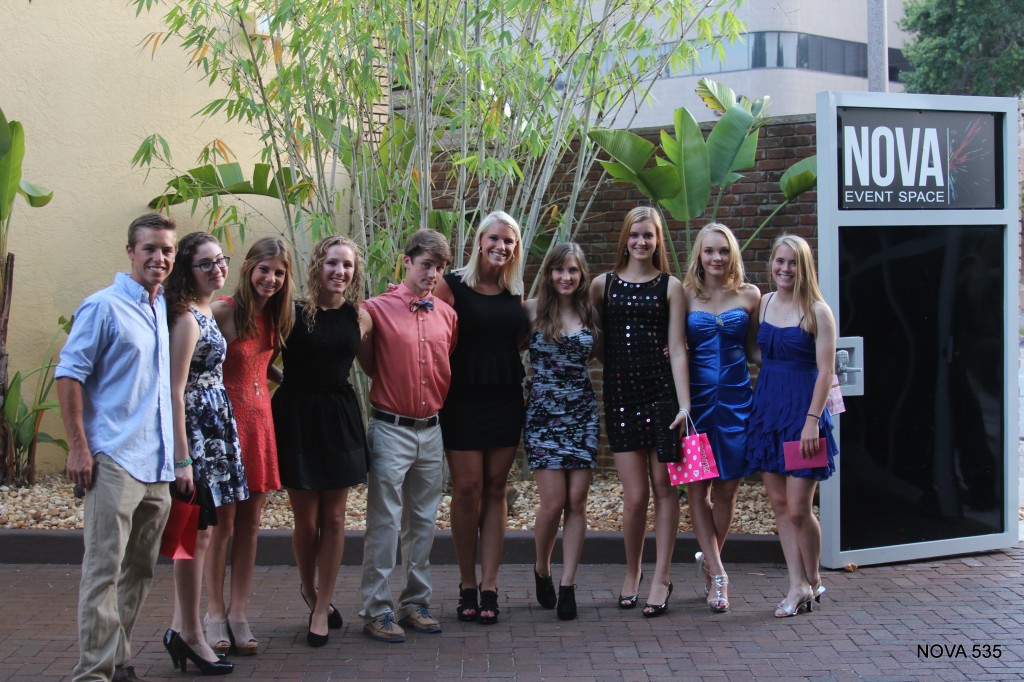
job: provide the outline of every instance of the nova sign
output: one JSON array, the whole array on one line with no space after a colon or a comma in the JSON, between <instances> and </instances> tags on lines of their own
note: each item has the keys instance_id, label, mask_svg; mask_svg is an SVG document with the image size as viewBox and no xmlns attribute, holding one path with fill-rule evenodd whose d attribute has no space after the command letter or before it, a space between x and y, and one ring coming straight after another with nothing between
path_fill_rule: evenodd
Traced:
<instances>
[{"instance_id":1,"label":"nova sign","mask_svg":"<svg viewBox=\"0 0 1024 682\"><path fill-rule=\"evenodd\" d=\"M987 113L928 110L874 109L839 107L837 111L839 148L838 163L840 209L1002 209L1001 142L995 114Z\"/></svg>"}]
</instances>

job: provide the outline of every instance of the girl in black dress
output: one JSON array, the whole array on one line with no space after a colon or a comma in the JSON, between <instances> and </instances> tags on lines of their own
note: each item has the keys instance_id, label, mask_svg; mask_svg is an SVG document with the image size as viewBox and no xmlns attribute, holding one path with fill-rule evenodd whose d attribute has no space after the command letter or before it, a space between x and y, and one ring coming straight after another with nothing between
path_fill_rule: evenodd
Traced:
<instances>
[{"instance_id":1,"label":"girl in black dress","mask_svg":"<svg viewBox=\"0 0 1024 682\"><path fill-rule=\"evenodd\" d=\"M284 371L281 385L272 400L281 482L286 487L294 514L293 549L300 575L301 595L311 610L307 640L312 647L323 646L328 641L328 629L342 628L342 618L330 603L343 553L348 488L367 481L368 455L363 422L357 399L348 379L368 317L359 307L362 289L362 267L358 247L346 237L332 236L318 242L312 253L307 282L307 297L296 304L295 319L283 350Z\"/></svg>"},{"instance_id":2,"label":"girl in black dress","mask_svg":"<svg viewBox=\"0 0 1024 682\"><path fill-rule=\"evenodd\" d=\"M674 429L683 423L690 406L688 362L685 341L685 296L681 282L670 274L660 215L651 207L636 207L626 215L618 244L615 270L596 277L591 286L591 298L601 317L604 340L604 399L607 435L624 493L623 528L627 566L619 601L620 608L629 609L637 606L648 502L653 488L655 503L656 566L643 616L652 617L664 614L672 588L670 571L680 512L677 492L671 484L665 465L657 461L656 448L663 426L657 425L657 403L678 404L679 410L669 427Z\"/></svg>"},{"instance_id":3,"label":"girl in black dress","mask_svg":"<svg viewBox=\"0 0 1024 682\"><path fill-rule=\"evenodd\" d=\"M524 372L519 352L520 342L526 331L526 319L522 304L522 243L518 223L506 213L498 211L487 215L477 230L467 266L444 277L434 294L454 307L458 315L458 342L451 359L452 383L441 414L441 426L452 479L451 528L460 571L460 597L457 613L460 620L492 624L498 620L497 573L501 558L507 519L507 480L522 433L524 418L522 383ZM480 602L477 606L476 555L479 546L481 561Z\"/></svg>"}]
</instances>

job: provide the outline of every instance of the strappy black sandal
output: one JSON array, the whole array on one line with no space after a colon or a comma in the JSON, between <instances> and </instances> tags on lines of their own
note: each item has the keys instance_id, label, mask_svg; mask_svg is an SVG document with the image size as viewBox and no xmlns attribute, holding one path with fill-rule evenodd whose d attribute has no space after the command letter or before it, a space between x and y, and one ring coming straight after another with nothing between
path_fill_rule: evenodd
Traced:
<instances>
[{"instance_id":1,"label":"strappy black sandal","mask_svg":"<svg viewBox=\"0 0 1024 682\"><path fill-rule=\"evenodd\" d=\"M496 590L483 590L481 587L480 594L480 607L477 620L480 624L488 625L497 623L500 611L498 607L498 595ZM494 615L484 617L483 612L490 612Z\"/></svg>"},{"instance_id":2,"label":"strappy black sandal","mask_svg":"<svg viewBox=\"0 0 1024 682\"><path fill-rule=\"evenodd\" d=\"M466 622L471 622L477 620L479 611L476 588L469 588L463 589L460 582L459 589L459 601L457 607L457 617L459 621Z\"/></svg>"}]
</instances>

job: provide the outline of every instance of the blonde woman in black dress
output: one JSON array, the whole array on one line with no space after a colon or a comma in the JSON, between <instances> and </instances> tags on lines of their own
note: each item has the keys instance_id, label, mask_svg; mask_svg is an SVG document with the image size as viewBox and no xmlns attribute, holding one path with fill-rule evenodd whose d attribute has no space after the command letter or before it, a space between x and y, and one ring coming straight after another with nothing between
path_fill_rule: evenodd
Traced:
<instances>
[{"instance_id":1,"label":"blonde woman in black dress","mask_svg":"<svg viewBox=\"0 0 1024 682\"><path fill-rule=\"evenodd\" d=\"M590 288L591 298L601 317L604 352L604 399L607 435L624 493L623 528L627 566L618 602L622 609L636 608L642 579L641 560L646 529L647 509L652 490L654 497L656 553L656 565L643 615L650 618L664 614L673 588L670 571L680 512L677 492L671 483L665 465L656 459L656 444L663 435L657 422L659 403L670 403L679 408L669 428L680 427L690 406L688 362L685 339L685 296L681 282L670 274L660 215L651 207L636 207L626 215L617 248L617 262L613 271L596 277Z\"/></svg>"},{"instance_id":2,"label":"blonde woman in black dress","mask_svg":"<svg viewBox=\"0 0 1024 682\"><path fill-rule=\"evenodd\" d=\"M457 613L459 620L493 624L498 620L497 577L502 555L507 519L507 480L523 430L524 410L522 383L524 372L518 347L528 328L522 302L522 242L518 224L510 215L498 210L485 217L474 236L472 253L465 267L444 277L434 295L453 306L458 316L458 343L451 357L452 381L441 415L441 426L452 479L451 529L460 571L460 597ZM479 549L481 567L479 607L477 603L476 556Z\"/></svg>"}]
</instances>

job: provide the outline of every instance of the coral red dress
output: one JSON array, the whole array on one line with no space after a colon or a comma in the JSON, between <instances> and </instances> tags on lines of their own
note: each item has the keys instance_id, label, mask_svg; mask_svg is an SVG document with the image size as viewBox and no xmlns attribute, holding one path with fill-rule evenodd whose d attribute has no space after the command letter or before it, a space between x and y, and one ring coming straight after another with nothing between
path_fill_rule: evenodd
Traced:
<instances>
[{"instance_id":1,"label":"coral red dress","mask_svg":"<svg viewBox=\"0 0 1024 682\"><path fill-rule=\"evenodd\" d=\"M251 492L263 492L281 489L275 434L271 409L271 401L267 383L267 368L274 353L274 342L273 331L266 316L261 314L257 319L258 336L245 339L237 338L228 344L227 355L224 364L224 383L233 408L241 445L241 454ZM232 308L235 303L231 297L222 297Z\"/></svg>"}]
</instances>

